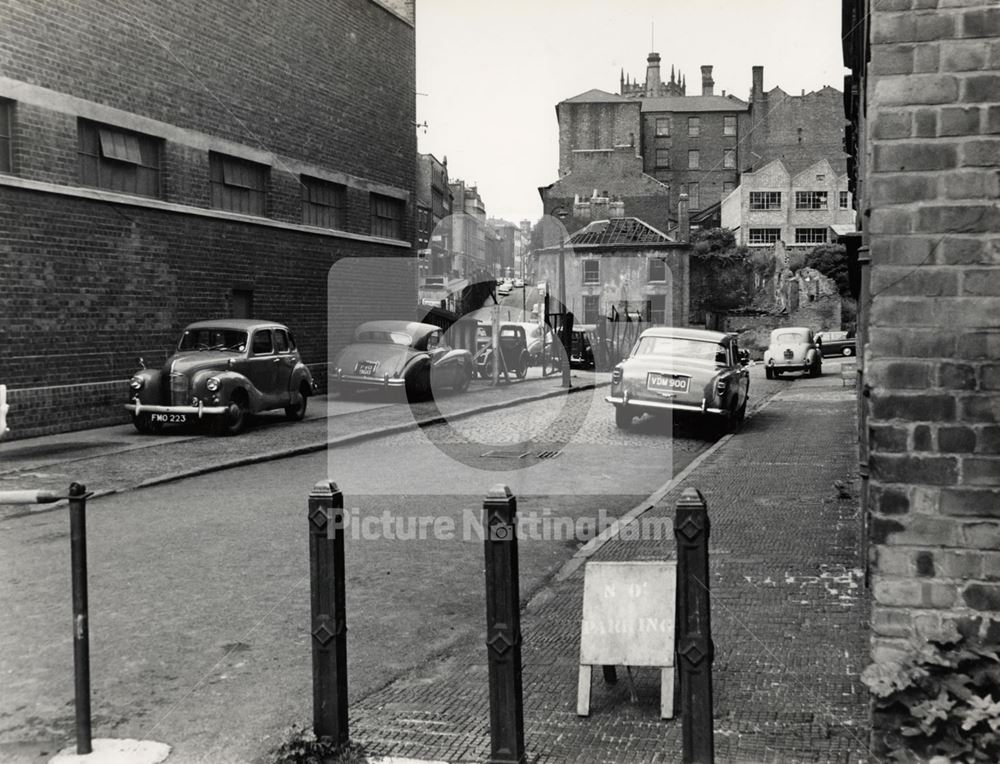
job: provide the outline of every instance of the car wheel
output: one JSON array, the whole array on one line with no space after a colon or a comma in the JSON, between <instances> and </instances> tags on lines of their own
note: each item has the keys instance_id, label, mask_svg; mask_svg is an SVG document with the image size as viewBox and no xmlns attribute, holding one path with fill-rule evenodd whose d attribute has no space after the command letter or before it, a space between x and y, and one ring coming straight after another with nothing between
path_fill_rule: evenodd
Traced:
<instances>
[{"instance_id":1,"label":"car wheel","mask_svg":"<svg viewBox=\"0 0 1000 764\"><path fill-rule=\"evenodd\" d=\"M766 379L770 380L774 378L774 373L771 367L765 367L765 375Z\"/></svg>"},{"instance_id":2,"label":"car wheel","mask_svg":"<svg viewBox=\"0 0 1000 764\"><path fill-rule=\"evenodd\" d=\"M736 426L740 425L744 422L746 415L747 405L748 401L745 399L743 403L736 413Z\"/></svg>"},{"instance_id":3,"label":"car wheel","mask_svg":"<svg viewBox=\"0 0 1000 764\"><path fill-rule=\"evenodd\" d=\"M407 400L412 403L432 397L430 386L429 370L425 367L414 371L406 377L405 389Z\"/></svg>"},{"instance_id":4,"label":"car wheel","mask_svg":"<svg viewBox=\"0 0 1000 764\"><path fill-rule=\"evenodd\" d=\"M518 359L517 365L514 371L517 378L522 380L526 376L529 363L529 358L526 351L522 351Z\"/></svg>"},{"instance_id":5,"label":"car wheel","mask_svg":"<svg viewBox=\"0 0 1000 764\"><path fill-rule=\"evenodd\" d=\"M625 406L615 406L615 424L618 429L626 429L631 426L633 418L632 412Z\"/></svg>"},{"instance_id":6,"label":"car wheel","mask_svg":"<svg viewBox=\"0 0 1000 764\"><path fill-rule=\"evenodd\" d=\"M811 377L817 377L821 376L822 372L821 362L817 358L813 363L810 368L809 375Z\"/></svg>"},{"instance_id":7,"label":"car wheel","mask_svg":"<svg viewBox=\"0 0 1000 764\"><path fill-rule=\"evenodd\" d=\"M132 415L132 422L136 430L142 434L155 434L160 432L161 428L158 423L154 424L149 414Z\"/></svg>"},{"instance_id":8,"label":"car wheel","mask_svg":"<svg viewBox=\"0 0 1000 764\"><path fill-rule=\"evenodd\" d=\"M308 397L308 390L304 384L298 394L298 401L293 401L291 405L285 408L285 417L291 421L302 421L306 413Z\"/></svg>"},{"instance_id":9,"label":"car wheel","mask_svg":"<svg viewBox=\"0 0 1000 764\"><path fill-rule=\"evenodd\" d=\"M853 348L849 347L844 347L842 351L843 356L848 357L853 356L854 352Z\"/></svg>"},{"instance_id":10,"label":"car wheel","mask_svg":"<svg viewBox=\"0 0 1000 764\"><path fill-rule=\"evenodd\" d=\"M453 388L454 392L459 393L463 393L468 389L474 374L472 368L463 364L458 383L455 384Z\"/></svg>"},{"instance_id":11,"label":"car wheel","mask_svg":"<svg viewBox=\"0 0 1000 764\"><path fill-rule=\"evenodd\" d=\"M244 401L239 398L234 398L229 404L225 413L217 417L215 423L215 431L217 435L235 436L242 432L245 426L248 415L248 411Z\"/></svg>"}]
</instances>

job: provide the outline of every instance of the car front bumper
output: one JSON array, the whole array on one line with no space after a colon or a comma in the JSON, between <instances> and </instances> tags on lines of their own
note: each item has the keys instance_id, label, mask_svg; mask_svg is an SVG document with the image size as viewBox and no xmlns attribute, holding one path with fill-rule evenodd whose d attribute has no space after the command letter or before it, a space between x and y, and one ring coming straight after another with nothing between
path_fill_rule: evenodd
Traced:
<instances>
[{"instance_id":1,"label":"car front bumper","mask_svg":"<svg viewBox=\"0 0 1000 764\"><path fill-rule=\"evenodd\" d=\"M172 405L168 406L142 403L135 398L132 402L125 404L125 408L136 415L144 413L189 414L196 415L200 418L205 415L217 415L226 414L228 406L206 406L201 403L197 405Z\"/></svg>"},{"instance_id":2,"label":"car front bumper","mask_svg":"<svg viewBox=\"0 0 1000 764\"><path fill-rule=\"evenodd\" d=\"M405 387L406 383L405 378L389 377L373 377L337 374L333 379L334 386L346 385L367 387L372 389L381 388L396 388Z\"/></svg>"},{"instance_id":3,"label":"car front bumper","mask_svg":"<svg viewBox=\"0 0 1000 764\"><path fill-rule=\"evenodd\" d=\"M779 371L783 372L788 371L807 371L811 368L811 364L808 362L772 362L767 363L766 367L775 371Z\"/></svg>"},{"instance_id":4,"label":"car front bumper","mask_svg":"<svg viewBox=\"0 0 1000 764\"><path fill-rule=\"evenodd\" d=\"M723 415L729 412L719 408L707 406L707 401L703 399L701 405L667 401L658 401L630 398L625 395L620 396L608 395L604 400L617 406L626 406L637 409L662 410L674 410L693 413Z\"/></svg>"}]
</instances>

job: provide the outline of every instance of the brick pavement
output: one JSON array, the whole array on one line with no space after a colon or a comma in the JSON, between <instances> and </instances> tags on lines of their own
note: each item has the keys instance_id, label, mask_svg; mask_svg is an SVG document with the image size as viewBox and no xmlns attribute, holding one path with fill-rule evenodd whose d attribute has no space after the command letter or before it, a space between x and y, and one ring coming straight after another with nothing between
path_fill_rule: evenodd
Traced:
<instances>
[{"instance_id":1,"label":"brick pavement","mask_svg":"<svg viewBox=\"0 0 1000 764\"><path fill-rule=\"evenodd\" d=\"M839 378L829 375L817 380L792 380L733 436L725 440L643 516L671 516L682 486L697 486L707 498L712 526L710 558L712 581L716 760L722 762L867 762L867 696L858 678L867 656L868 602L861 582L853 390L841 388ZM575 708L583 566L530 600L522 618L525 722L529 759L536 762L667 762L680 760L680 721L658 719L659 671L635 669L638 704L630 703L626 681L606 686L596 671L590 718L577 718ZM481 640L440 656L434 663L402 677L351 707L351 735L372 755L408 756L457 762L486 760L489 749L486 649ZM596 551L594 560L666 559L674 556L674 541L629 541L617 536Z\"/></svg>"}]
</instances>

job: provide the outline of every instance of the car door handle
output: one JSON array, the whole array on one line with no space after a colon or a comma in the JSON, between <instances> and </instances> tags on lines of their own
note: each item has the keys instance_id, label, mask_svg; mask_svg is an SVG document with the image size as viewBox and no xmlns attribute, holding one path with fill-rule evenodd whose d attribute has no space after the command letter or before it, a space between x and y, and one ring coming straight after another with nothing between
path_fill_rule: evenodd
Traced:
<instances>
[{"instance_id":1,"label":"car door handle","mask_svg":"<svg viewBox=\"0 0 1000 764\"><path fill-rule=\"evenodd\" d=\"M280 358L276 358L272 360L274 364L278 364L282 361L281 360Z\"/></svg>"}]
</instances>

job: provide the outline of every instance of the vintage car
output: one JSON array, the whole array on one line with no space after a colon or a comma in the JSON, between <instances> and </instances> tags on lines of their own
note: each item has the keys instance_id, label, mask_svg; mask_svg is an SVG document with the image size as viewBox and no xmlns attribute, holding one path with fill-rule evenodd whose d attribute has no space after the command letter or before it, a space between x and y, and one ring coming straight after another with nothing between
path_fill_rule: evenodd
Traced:
<instances>
[{"instance_id":1,"label":"vintage car","mask_svg":"<svg viewBox=\"0 0 1000 764\"><path fill-rule=\"evenodd\" d=\"M822 355L811 330L803 327L783 327L771 331L770 343L764 355L765 375L767 379L772 379L786 372L804 372L813 377L820 376L822 372Z\"/></svg>"},{"instance_id":2,"label":"vintage car","mask_svg":"<svg viewBox=\"0 0 1000 764\"><path fill-rule=\"evenodd\" d=\"M446 342L442 330L435 325L401 320L380 320L362 323L355 331L353 341L338 353L332 366L331 384L343 397L362 389L404 389L408 398L412 400L426 397L443 388L449 388L461 393L467 389L473 375L472 355L468 350L451 348Z\"/></svg>"},{"instance_id":3,"label":"vintage car","mask_svg":"<svg viewBox=\"0 0 1000 764\"><path fill-rule=\"evenodd\" d=\"M572 368L606 370L611 367L612 357L612 341L606 337L602 347L596 324L574 324L572 331L571 341L570 364Z\"/></svg>"},{"instance_id":4,"label":"vintage car","mask_svg":"<svg viewBox=\"0 0 1000 764\"><path fill-rule=\"evenodd\" d=\"M739 349L736 334L684 328L656 327L643 331L628 357L613 368L610 394L605 400L615 405L616 426L623 429L630 426L634 417L641 414L669 412L708 417L715 428L724 432L735 428L745 417L749 388L748 353Z\"/></svg>"},{"instance_id":5,"label":"vintage car","mask_svg":"<svg viewBox=\"0 0 1000 764\"><path fill-rule=\"evenodd\" d=\"M826 331L815 334L816 343L820 348L823 357L834 357L838 356L849 357L856 354L856 341L854 332L846 331Z\"/></svg>"},{"instance_id":6,"label":"vintage car","mask_svg":"<svg viewBox=\"0 0 1000 764\"><path fill-rule=\"evenodd\" d=\"M208 419L217 434L238 434L245 426L248 416L258 412L283 408L288 419L299 422L305 415L308 398L316 389L310 372L300 357L293 334L283 325L267 321L228 319L194 322L183 331L175 353L168 358L162 369L142 368L130 380L130 401L124 407L131 412L135 428L143 433L158 433L164 424L178 424Z\"/></svg>"},{"instance_id":7,"label":"vintage car","mask_svg":"<svg viewBox=\"0 0 1000 764\"><path fill-rule=\"evenodd\" d=\"M522 380L526 375L529 364L529 357L524 326L517 323L502 323L499 328L498 346L501 363L498 370L499 375L512 374ZM477 350L474 360L475 371L481 378L491 378L493 372L492 325L481 321L477 329L476 342Z\"/></svg>"},{"instance_id":8,"label":"vintage car","mask_svg":"<svg viewBox=\"0 0 1000 764\"><path fill-rule=\"evenodd\" d=\"M505 280L497 288L497 292L499 295L506 296L512 293L513 285L511 281Z\"/></svg>"}]
</instances>

